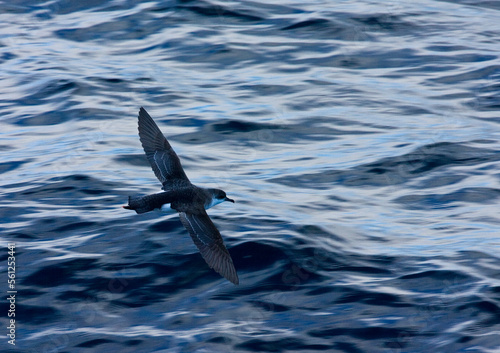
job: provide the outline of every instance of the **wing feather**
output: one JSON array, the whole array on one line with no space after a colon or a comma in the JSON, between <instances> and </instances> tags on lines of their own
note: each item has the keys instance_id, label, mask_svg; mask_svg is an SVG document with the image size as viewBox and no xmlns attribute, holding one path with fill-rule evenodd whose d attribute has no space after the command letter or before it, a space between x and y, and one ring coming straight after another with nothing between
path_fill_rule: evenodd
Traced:
<instances>
[{"instance_id":1,"label":"wing feather","mask_svg":"<svg viewBox=\"0 0 500 353\"><path fill-rule=\"evenodd\" d=\"M231 257L223 242L220 233L213 223L204 209L196 213L179 212L181 221L189 233L204 259L208 265L221 275L233 283L238 284L239 280Z\"/></svg>"},{"instance_id":2,"label":"wing feather","mask_svg":"<svg viewBox=\"0 0 500 353\"><path fill-rule=\"evenodd\" d=\"M156 176L162 184L165 191L171 189L173 184L180 185L184 183L190 183L183 169L179 158L154 121L144 108L141 107L138 115L139 123L138 127L140 140L144 149L146 155Z\"/></svg>"}]
</instances>

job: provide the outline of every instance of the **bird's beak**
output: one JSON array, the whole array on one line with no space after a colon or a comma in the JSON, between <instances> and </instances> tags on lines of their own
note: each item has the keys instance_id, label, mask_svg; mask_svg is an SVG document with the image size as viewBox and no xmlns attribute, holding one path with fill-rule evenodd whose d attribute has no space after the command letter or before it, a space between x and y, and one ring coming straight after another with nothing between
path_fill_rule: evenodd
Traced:
<instances>
[{"instance_id":1,"label":"bird's beak","mask_svg":"<svg viewBox=\"0 0 500 353\"><path fill-rule=\"evenodd\" d=\"M228 201L234 203L236 202L234 200L227 197L223 200L226 201Z\"/></svg>"}]
</instances>

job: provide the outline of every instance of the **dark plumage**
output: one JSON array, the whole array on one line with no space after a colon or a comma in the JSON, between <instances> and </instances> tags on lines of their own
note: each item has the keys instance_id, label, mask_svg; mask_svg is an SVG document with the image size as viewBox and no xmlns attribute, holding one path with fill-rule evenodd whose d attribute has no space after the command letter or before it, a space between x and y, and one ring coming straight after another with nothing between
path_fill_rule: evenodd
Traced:
<instances>
[{"instance_id":1,"label":"dark plumage","mask_svg":"<svg viewBox=\"0 0 500 353\"><path fill-rule=\"evenodd\" d=\"M127 209L135 210L138 214L148 212L168 204L178 212L182 223L189 233L207 264L216 271L234 284L239 284L239 279L231 257L224 244L220 233L207 214L205 210L223 201L235 202L228 198L223 190L217 189L200 188L192 184L187 177L176 154L150 115L141 106L139 114L139 137L147 157L156 176L162 184L163 192L145 196L129 197L128 205L123 207Z\"/></svg>"}]
</instances>

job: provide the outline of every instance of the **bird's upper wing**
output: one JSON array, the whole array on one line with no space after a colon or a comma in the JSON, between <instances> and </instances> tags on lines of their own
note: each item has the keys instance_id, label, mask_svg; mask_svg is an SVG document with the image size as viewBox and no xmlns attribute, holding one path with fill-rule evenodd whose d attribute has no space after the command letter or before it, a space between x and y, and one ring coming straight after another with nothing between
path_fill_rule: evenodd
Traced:
<instances>
[{"instance_id":1,"label":"bird's upper wing","mask_svg":"<svg viewBox=\"0 0 500 353\"><path fill-rule=\"evenodd\" d=\"M139 125L138 127L140 140L144 149L146 155L156 176L162 184L164 190L170 189L173 183L181 184L186 182L190 183L181 165L179 158L150 115L141 106L139 114Z\"/></svg>"},{"instance_id":2,"label":"bird's upper wing","mask_svg":"<svg viewBox=\"0 0 500 353\"><path fill-rule=\"evenodd\" d=\"M195 213L179 212L181 221L189 233L204 259L208 265L221 275L233 283L238 285L239 281L238 276L231 257L228 251L224 245L223 240L220 233L209 217L204 209L200 209Z\"/></svg>"}]
</instances>

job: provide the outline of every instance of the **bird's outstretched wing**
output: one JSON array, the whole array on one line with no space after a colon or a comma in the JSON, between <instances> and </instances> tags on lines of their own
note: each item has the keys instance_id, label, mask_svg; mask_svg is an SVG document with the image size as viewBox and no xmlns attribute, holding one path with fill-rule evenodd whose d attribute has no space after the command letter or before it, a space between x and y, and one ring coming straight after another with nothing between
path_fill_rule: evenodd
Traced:
<instances>
[{"instance_id":1,"label":"bird's outstretched wing","mask_svg":"<svg viewBox=\"0 0 500 353\"><path fill-rule=\"evenodd\" d=\"M179 212L181 221L189 233L204 259L208 265L221 275L233 283L238 285L239 281L238 276L231 257L224 244L220 233L209 217L204 209L201 209L195 213Z\"/></svg>"},{"instance_id":2,"label":"bird's outstretched wing","mask_svg":"<svg viewBox=\"0 0 500 353\"><path fill-rule=\"evenodd\" d=\"M156 176L163 185L163 189L167 191L175 185L179 186L183 184L190 183L181 165L179 158L154 121L144 108L141 107L139 113L139 123L138 127L140 140L144 149L146 155Z\"/></svg>"}]
</instances>

